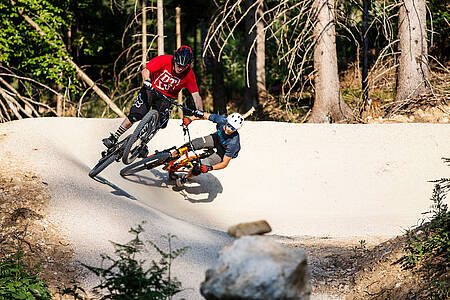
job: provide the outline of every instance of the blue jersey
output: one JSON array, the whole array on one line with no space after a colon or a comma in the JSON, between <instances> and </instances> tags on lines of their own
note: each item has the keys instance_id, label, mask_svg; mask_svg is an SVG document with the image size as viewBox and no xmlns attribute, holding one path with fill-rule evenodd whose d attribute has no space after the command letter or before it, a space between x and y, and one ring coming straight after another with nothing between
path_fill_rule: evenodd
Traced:
<instances>
[{"instance_id":1,"label":"blue jersey","mask_svg":"<svg viewBox=\"0 0 450 300\"><path fill-rule=\"evenodd\" d=\"M232 158L236 158L240 150L240 140L239 133L235 130L231 135L227 135L224 128L227 122L226 117L220 115L214 114L210 114L209 120L217 124L216 126L217 130L213 135L214 143L217 150L218 155L222 157L225 155Z\"/></svg>"}]
</instances>

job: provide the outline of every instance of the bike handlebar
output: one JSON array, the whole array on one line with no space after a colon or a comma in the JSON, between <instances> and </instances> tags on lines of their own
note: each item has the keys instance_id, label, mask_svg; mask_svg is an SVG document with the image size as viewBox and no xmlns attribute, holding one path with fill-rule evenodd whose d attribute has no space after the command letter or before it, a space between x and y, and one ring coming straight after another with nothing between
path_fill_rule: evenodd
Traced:
<instances>
[{"instance_id":1,"label":"bike handlebar","mask_svg":"<svg viewBox=\"0 0 450 300\"><path fill-rule=\"evenodd\" d=\"M190 115L193 115L195 111L183 105L178 103L171 98L161 92L153 87L151 87L151 91L158 95L160 97L172 104L182 108L183 112L185 112Z\"/></svg>"}]
</instances>

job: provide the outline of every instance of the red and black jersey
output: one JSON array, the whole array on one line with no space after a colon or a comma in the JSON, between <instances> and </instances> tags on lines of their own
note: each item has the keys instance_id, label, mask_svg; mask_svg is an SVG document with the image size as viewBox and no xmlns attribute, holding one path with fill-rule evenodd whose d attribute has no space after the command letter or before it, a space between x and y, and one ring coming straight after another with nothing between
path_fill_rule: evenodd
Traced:
<instances>
[{"instance_id":1,"label":"red and black jersey","mask_svg":"<svg viewBox=\"0 0 450 300\"><path fill-rule=\"evenodd\" d=\"M191 68L189 68L180 74L176 74L173 70L173 55L160 55L149 61L146 66L150 73L150 79L154 88L155 88L164 94L172 98L176 98L180 90L184 88L187 88L191 94L199 91L194 74Z\"/></svg>"}]
</instances>

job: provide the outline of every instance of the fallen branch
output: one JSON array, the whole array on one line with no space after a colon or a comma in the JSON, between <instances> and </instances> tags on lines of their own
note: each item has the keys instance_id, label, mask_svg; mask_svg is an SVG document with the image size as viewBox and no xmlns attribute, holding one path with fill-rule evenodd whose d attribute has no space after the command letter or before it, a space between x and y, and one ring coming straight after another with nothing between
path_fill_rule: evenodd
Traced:
<instances>
[{"instance_id":1,"label":"fallen branch","mask_svg":"<svg viewBox=\"0 0 450 300\"><path fill-rule=\"evenodd\" d=\"M21 96L19 92L16 90L7 82L2 78L0 76L0 82L4 85L17 97L23 102L24 102L25 106L29 108L35 115L35 116L39 117L40 115L37 110L33 107L25 97Z\"/></svg>"}]
</instances>

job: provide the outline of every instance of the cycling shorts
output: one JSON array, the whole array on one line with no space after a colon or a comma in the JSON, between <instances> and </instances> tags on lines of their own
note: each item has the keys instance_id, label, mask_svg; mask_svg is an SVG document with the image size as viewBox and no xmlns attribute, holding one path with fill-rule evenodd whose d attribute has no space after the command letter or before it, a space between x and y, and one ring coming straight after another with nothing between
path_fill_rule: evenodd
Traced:
<instances>
[{"instance_id":1,"label":"cycling shorts","mask_svg":"<svg viewBox=\"0 0 450 300\"><path fill-rule=\"evenodd\" d=\"M132 123L139 121L145 116L150 109L154 109L158 111L158 112L162 112L166 109L170 107L170 103L167 101L159 97L146 88L142 87L134 101L129 113L128 118Z\"/></svg>"}]
</instances>

